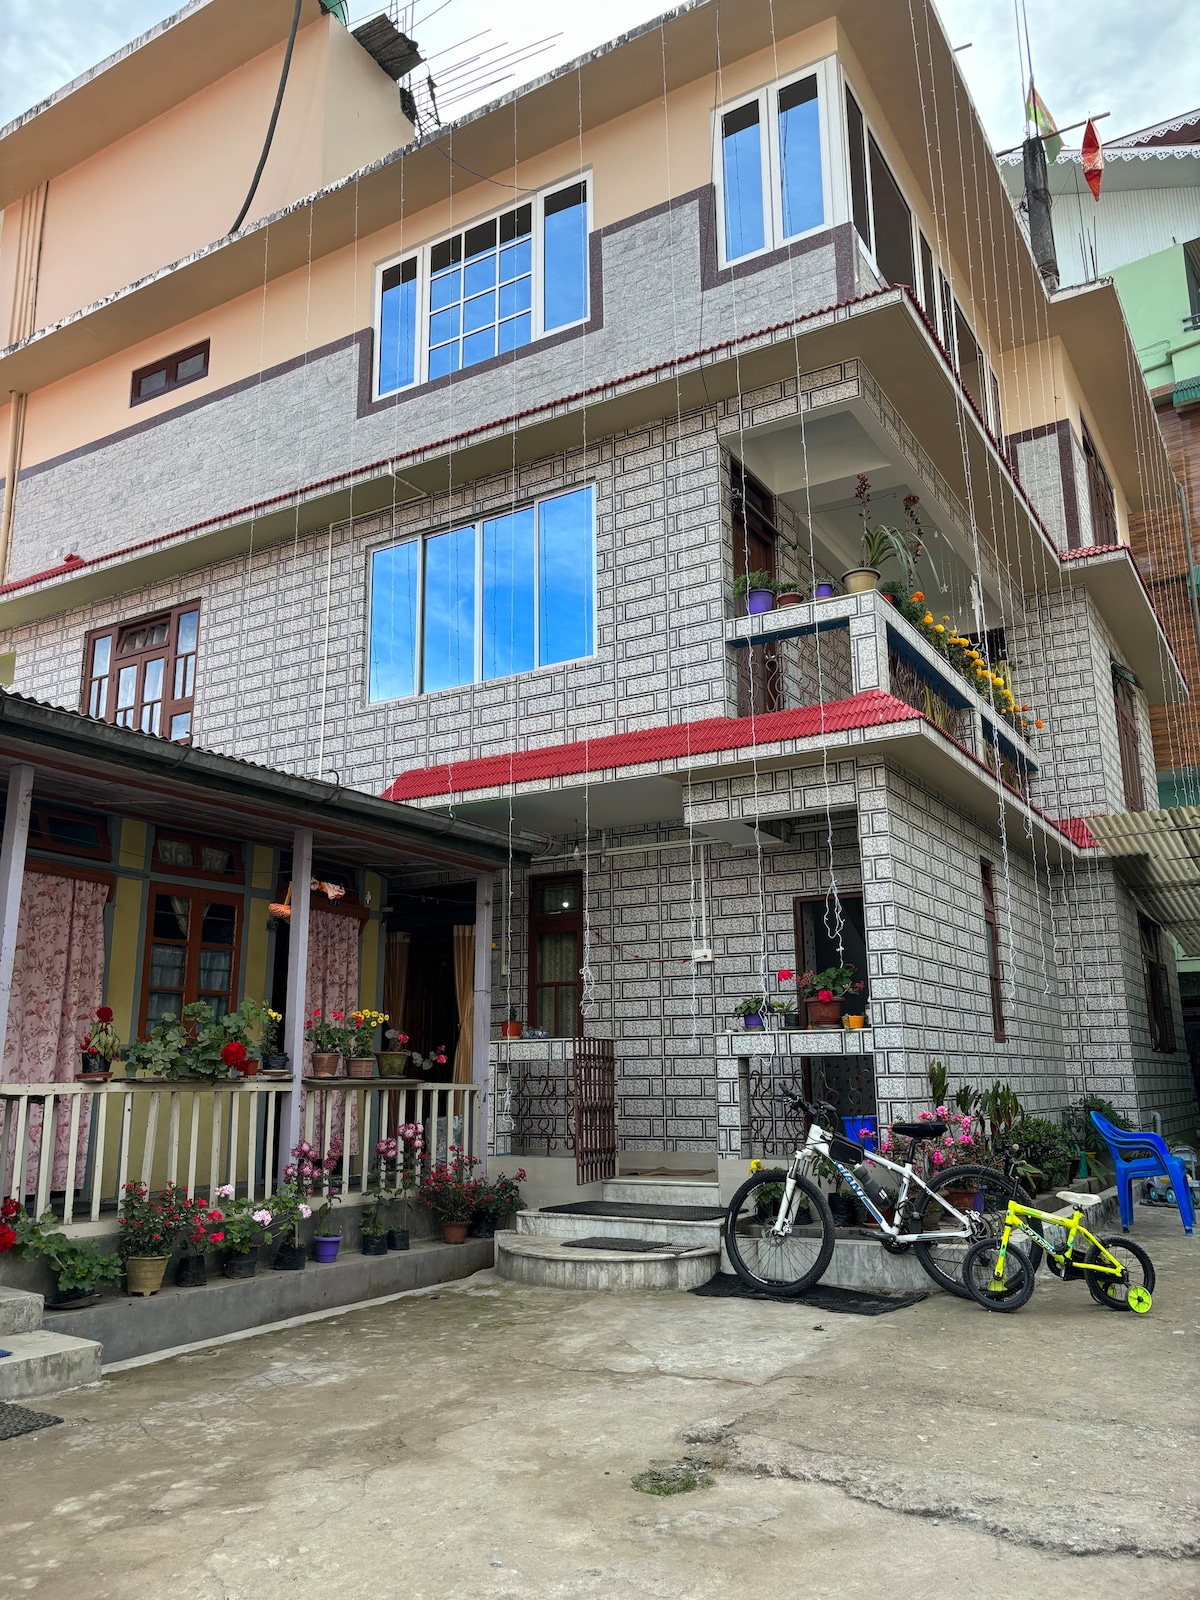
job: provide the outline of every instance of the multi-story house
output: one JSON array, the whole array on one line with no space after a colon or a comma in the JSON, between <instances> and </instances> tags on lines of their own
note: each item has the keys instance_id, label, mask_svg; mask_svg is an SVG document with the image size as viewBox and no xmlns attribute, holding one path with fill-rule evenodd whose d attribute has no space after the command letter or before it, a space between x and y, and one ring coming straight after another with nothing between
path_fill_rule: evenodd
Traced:
<instances>
[{"instance_id":1,"label":"multi-story house","mask_svg":"<svg viewBox=\"0 0 1200 1600\"><path fill-rule=\"evenodd\" d=\"M474 1067L490 1092L490 1148L538 1151L573 1184L570 1060L615 1060L615 1137L622 1162L736 1171L778 1120L780 1084L799 1082L849 1113L888 1115L926 1103L932 1057L958 1082L1008 1081L1031 1109L1052 1112L1087 1091L1181 1132L1195 1119L1167 931L1187 906L1124 881L1119 829L1085 821L1155 807L1150 707L1176 707L1187 688L1129 547L1131 519L1155 511L1170 474L1112 285L1046 293L933 6L802 0L688 5L454 124L417 136L384 70L312 0L255 208L231 235L278 79L290 6L241 11L199 3L0 133L5 188L0 287L13 312L0 389L11 396L0 627L15 692L108 723L397 802L514 847L488 891L489 866L410 865L373 878L376 954L358 970L362 999L386 998L422 1050L463 1032L466 936L475 922L495 1036ZM793 972L853 964L863 1028L747 1030L736 1005L763 995L798 1010ZM862 559L862 523L920 531L916 606L840 582ZM143 911L122 951L126 1027L155 1016L168 962ZM803 599L750 616L734 588L755 572ZM1109 521L1078 538L1078 440ZM279 934L265 929L238 981L270 992ZM987 664L987 680L951 664L950 633Z\"/></svg>"}]
</instances>

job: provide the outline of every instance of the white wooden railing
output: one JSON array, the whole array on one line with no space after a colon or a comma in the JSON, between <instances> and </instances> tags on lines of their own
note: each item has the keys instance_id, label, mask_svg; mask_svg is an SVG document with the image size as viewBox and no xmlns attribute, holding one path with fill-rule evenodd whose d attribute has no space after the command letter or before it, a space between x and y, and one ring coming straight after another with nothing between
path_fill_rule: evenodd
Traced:
<instances>
[{"instance_id":1,"label":"white wooden railing","mask_svg":"<svg viewBox=\"0 0 1200 1600\"><path fill-rule=\"evenodd\" d=\"M102 1211L113 1213L126 1182L140 1182L155 1190L177 1182L191 1198L197 1191L211 1197L217 1186L231 1184L252 1199L271 1195L280 1163L277 1142L287 1124L285 1100L291 1083L251 1081L211 1085L120 1081L107 1084L0 1084L0 1194L22 1203L31 1196L38 1216L53 1203L65 1226L100 1221ZM344 1195L366 1192L375 1141L389 1136L401 1122L418 1122L424 1130L426 1162L445 1159L452 1144L480 1156L480 1091L476 1085L454 1086L407 1080L352 1080L304 1079L301 1125L306 1139L327 1155L333 1137L343 1137L341 1187Z\"/></svg>"}]
</instances>

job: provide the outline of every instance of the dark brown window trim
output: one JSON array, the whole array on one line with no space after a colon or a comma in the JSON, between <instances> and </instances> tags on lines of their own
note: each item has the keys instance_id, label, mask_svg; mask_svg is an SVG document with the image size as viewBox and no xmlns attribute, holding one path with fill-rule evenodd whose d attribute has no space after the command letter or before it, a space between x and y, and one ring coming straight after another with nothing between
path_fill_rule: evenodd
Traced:
<instances>
[{"instance_id":1,"label":"dark brown window trim","mask_svg":"<svg viewBox=\"0 0 1200 1600\"><path fill-rule=\"evenodd\" d=\"M245 880L241 851L238 845L228 840L157 827L152 852L152 868L153 872L177 875L183 879L210 881L234 885L241 885ZM186 844L192 847L196 858L201 847L214 847L228 852L232 861L231 871L224 873L205 869L193 863L183 866L161 860L159 845L164 842Z\"/></svg>"},{"instance_id":2,"label":"dark brown window trim","mask_svg":"<svg viewBox=\"0 0 1200 1600\"><path fill-rule=\"evenodd\" d=\"M537 952L539 935L558 931L575 933L577 937L577 952L582 967L584 927L584 880L581 873L568 873L532 877L529 881L529 911L527 1015L530 1026L538 1026L538 989L572 987L569 981L539 983L537 979ZM571 884L579 887L580 903L577 910L554 913L534 911L537 896L556 884ZM577 976L573 981L577 992L576 1023L574 1036L583 1036L582 1002L583 998L582 976ZM558 1003L556 997L555 1010L557 1015ZM566 1037L553 1033L553 1037Z\"/></svg>"},{"instance_id":3,"label":"dark brown window trim","mask_svg":"<svg viewBox=\"0 0 1200 1600\"><path fill-rule=\"evenodd\" d=\"M985 935L988 941L989 968L988 975L994 1039L999 1042L1007 1040L1003 1007L1002 970L998 922L995 904L993 868L991 863L986 860L980 860L984 907Z\"/></svg>"},{"instance_id":4,"label":"dark brown window trim","mask_svg":"<svg viewBox=\"0 0 1200 1600\"><path fill-rule=\"evenodd\" d=\"M246 904L245 896L238 891L191 887L181 884L152 879L148 886L148 891L141 989L137 1011L139 1036L146 1033L154 934L155 899L157 895L188 899L193 906L216 903L234 907L235 915L228 994L229 1010L235 1008L239 991ZM201 935L203 922L193 922L194 912L190 912L188 939L159 941L165 943L182 944L186 951L183 985L183 1007L198 999L200 954L204 942Z\"/></svg>"},{"instance_id":5,"label":"dark brown window trim","mask_svg":"<svg viewBox=\"0 0 1200 1600\"><path fill-rule=\"evenodd\" d=\"M1135 678L1115 661L1112 666L1114 702L1125 806L1127 811L1140 812L1146 810L1142 770L1141 749L1136 712Z\"/></svg>"},{"instance_id":6,"label":"dark brown window trim","mask_svg":"<svg viewBox=\"0 0 1200 1600\"><path fill-rule=\"evenodd\" d=\"M1152 1050L1162 1053L1174 1053L1177 1046L1167 964L1162 959L1161 932L1158 925L1139 915L1139 939L1141 948L1149 1030Z\"/></svg>"},{"instance_id":7,"label":"dark brown window trim","mask_svg":"<svg viewBox=\"0 0 1200 1600\"><path fill-rule=\"evenodd\" d=\"M55 855L63 854L69 857L112 861L112 850L106 819L101 814L80 812L36 800L31 808L29 849ZM91 847L77 843L64 843L53 840L51 824L52 819L81 822L96 828L98 837L97 846Z\"/></svg>"},{"instance_id":8,"label":"dark brown window trim","mask_svg":"<svg viewBox=\"0 0 1200 1600\"><path fill-rule=\"evenodd\" d=\"M146 662L161 657L164 662L161 692L156 701L160 708L158 727L140 730L171 739L173 719L188 717L187 731L175 735L178 742L191 742L194 726L195 677L198 661L200 600L195 600L161 611L112 623L107 627L91 630L86 637L80 698L81 713L118 726L119 673L122 665L137 667L134 722L119 725L140 728L144 698ZM166 640L120 654L121 640L135 629L151 627L166 624ZM196 639L192 648L180 651L180 619L196 612ZM109 640L108 664L105 671L97 674L97 646ZM93 689L104 679L103 692Z\"/></svg>"},{"instance_id":9,"label":"dark brown window trim","mask_svg":"<svg viewBox=\"0 0 1200 1600\"><path fill-rule=\"evenodd\" d=\"M133 371L131 379L130 405L134 406L157 399L185 385L206 378L209 374L210 340L205 340ZM161 372L164 382L147 392L141 394L140 389L145 380ZM202 370L192 371L180 377L180 368L184 363L192 362L202 356Z\"/></svg>"}]
</instances>

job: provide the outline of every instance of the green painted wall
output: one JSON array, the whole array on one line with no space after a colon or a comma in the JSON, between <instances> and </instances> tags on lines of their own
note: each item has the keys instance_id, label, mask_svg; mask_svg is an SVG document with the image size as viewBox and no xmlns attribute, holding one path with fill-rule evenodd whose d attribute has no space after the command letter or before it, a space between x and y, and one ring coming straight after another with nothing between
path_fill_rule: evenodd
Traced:
<instances>
[{"instance_id":1,"label":"green painted wall","mask_svg":"<svg viewBox=\"0 0 1200 1600\"><path fill-rule=\"evenodd\" d=\"M1113 275L1149 389L1155 389L1200 379L1200 330L1185 329L1184 322L1191 312L1191 306L1183 246L1173 246L1116 270Z\"/></svg>"}]
</instances>

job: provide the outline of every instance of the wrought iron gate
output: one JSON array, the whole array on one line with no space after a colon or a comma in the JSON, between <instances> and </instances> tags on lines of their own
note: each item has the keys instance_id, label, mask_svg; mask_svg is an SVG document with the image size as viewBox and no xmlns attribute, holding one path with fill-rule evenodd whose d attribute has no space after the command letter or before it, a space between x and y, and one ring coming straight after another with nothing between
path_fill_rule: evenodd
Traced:
<instances>
[{"instance_id":1,"label":"wrought iron gate","mask_svg":"<svg viewBox=\"0 0 1200 1600\"><path fill-rule=\"evenodd\" d=\"M805 1136L805 1119L788 1096L799 1094L809 1102L834 1104L841 1116L867 1116L876 1112L873 1063L871 1056L785 1058L778 1065L771 1059L747 1061L742 1082L743 1103L745 1107L744 1136L748 1137L751 1157L789 1156Z\"/></svg>"},{"instance_id":2,"label":"wrought iron gate","mask_svg":"<svg viewBox=\"0 0 1200 1600\"><path fill-rule=\"evenodd\" d=\"M614 1041L584 1037L573 1040L573 1083L575 1148L577 1183L581 1185L613 1178L616 1174L615 1063Z\"/></svg>"}]
</instances>

